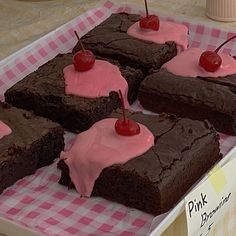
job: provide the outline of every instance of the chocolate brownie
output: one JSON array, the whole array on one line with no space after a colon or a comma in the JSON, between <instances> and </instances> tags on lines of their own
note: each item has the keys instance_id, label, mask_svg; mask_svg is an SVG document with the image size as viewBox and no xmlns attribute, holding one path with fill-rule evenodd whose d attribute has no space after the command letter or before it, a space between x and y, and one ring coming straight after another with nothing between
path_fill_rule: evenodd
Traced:
<instances>
[{"instance_id":1,"label":"chocolate brownie","mask_svg":"<svg viewBox=\"0 0 236 236\"><path fill-rule=\"evenodd\" d=\"M131 66L135 68L141 68L145 72L151 69L157 69L161 67L164 63L168 61L172 58L177 54L177 45L173 42L167 42L163 44L159 44L151 42L140 40L130 36L126 33L129 27L140 19L139 15L123 13L118 14L113 14L107 19L84 36L81 39L86 49L90 49L97 55L118 60L122 64ZM81 49L78 43L73 50L74 53Z\"/></svg>"},{"instance_id":2,"label":"chocolate brownie","mask_svg":"<svg viewBox=\"0 0 236 236\"><path fill-rule=\"evenodd\" d=\"M162 69L146 77L140 87L139 96L139 100L142 106L146 109L158 113L163 112L176 114L178 116L201 120L208 119L213 124L217 131L232 135L236 135L236 88L236 75L232 75L220 78L195 78L178 76L171 73L164 69Z\"/></svg>"},{"instance_id":3,"label":"chocolate brownie","mask_svg":"<svg viewBox=\"0 0 236 236\"><path fill-rule=\"evenodd\" d=\"M52 163L54 159L58 157L61 151L64 147L64 141L63 134L64 132L60 125L41 117L38 117L27 111L15 108L5 103L0 103L0 120L10 127L12 131L11 134L4 136L0 141L0 193L6 188L18 180L26 176L34 173L36 169Z\"/></svg>"},{"instance_id":4,"label":"chocolate brownie","mask_svg":"<svg viewBox=\"0 0 236 236\"><path fill-rule=\"evenodd\" d=\"M47 117L59 123L67 129L76 132L88 129L93 123L110 115L114 109L120 106L120 100L117 92L111 91L109 97L91 98L87 98L65 94L65 84L63 76L63 68L72 63L72 54L61 54L56 57L32 73L9 89L5 94L6 101L14 105L14 106L33 111L35 114ZM118 62L112 60L112 62L118 65L124 78L127 80L129 87L128 99L131 104L137 97L137 92L141 82L144 77L141 70L137 70L130 67L120 66Z\"/></svg>"},{"instance_id":5,"label":"chocolate brownie","mask_svg":"<svg viewBox=\"0 0 236 236\"><path fill-rule=\"evenodd\" d=\"M95 196L100 196L112 201L115 201L128 206L133 207L154 215L166 212L172 208L198 179L221 158L219 147L219 138L213 126L207 121L196 121L185 118L176 118L175 116L163 114L159 116L144 115L140 113L133 113L130 117L134 120L147 126L152 132L155 138L155 142L154 146L141 156L136 157L124 164L117 164L104 169L100 175L96 180L92 195ZM58 165L62 172L59 183L68 186L73 186L69 176L69 169L63 160L60 160Z\"/></svg>"}]
</instances>

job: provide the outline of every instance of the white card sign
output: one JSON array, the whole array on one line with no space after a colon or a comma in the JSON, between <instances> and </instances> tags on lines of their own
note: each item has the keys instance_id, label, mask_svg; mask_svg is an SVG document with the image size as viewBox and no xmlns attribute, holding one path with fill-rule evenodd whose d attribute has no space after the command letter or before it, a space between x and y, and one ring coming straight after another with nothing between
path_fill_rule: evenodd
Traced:
<instances>
[{"instance_id":1,"label":"white card sign","mask_svg":"<svg viewBox=\"0 0 236 236\"><path fill-rule=\"evenodd\" d=\"M209 174L208 178L192 191L185 197L185 208L187 220L188 230L188 236L205 236L209 235L212 229L217 223L220 218L224 216L224 215L230 207L234 199L234 189L236 189L235 173L236 165L236 159L234 159L222 167L216 166Z\"/></svg>"}]
</instances>

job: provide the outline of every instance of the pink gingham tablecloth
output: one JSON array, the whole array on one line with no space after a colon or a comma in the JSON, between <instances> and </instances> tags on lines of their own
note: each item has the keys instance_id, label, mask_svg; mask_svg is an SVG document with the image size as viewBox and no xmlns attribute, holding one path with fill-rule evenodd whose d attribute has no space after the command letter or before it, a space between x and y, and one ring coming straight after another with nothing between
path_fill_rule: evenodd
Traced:
<instances>
[{"instance_id":1,"label":"pink gingham tablecloth","mask_svg":"<svg viewBox=\"0 0 236 236\"><path fill-rule=\"evenodd\" d=\"M37 231L45 235L61 236L74 235L91 235L89 236L109 235L130 236L135 235L140 236L148 233L153 217L140 211L126 207L117 203L113 203L101 198L89 198L91 199L80 198L76 192L58 184L60 172L56 167L56 161L53 165L39 169L34 175L28 176L20 180L15 184L7 189L0 196L0 216ZM75 29L81 36L110 16L111 13L124 12L140 14L144 14L143 9L128 5L116 5L109 0L101 6L91 10L78 17L25 48L19 51L0 62L0 98L4 100L4 92L15 83L20 80L59 53L64 53L70 51L73 47L77 40L74 34ZM176 18L165 16L157 12L161 19L177 22L181 22L189 27L189 36L190 46L199 47L206 49L213 49L227 38L233 35L233 33L207 27L185 19ZM225 154L236 144L236 138L221 134L220 140L222 153ZM231 42L224 47L223 51L236 56L236 44ZM70 133L66 133L65 138L68 147L74 135Z\"/></svg>"}]
</instances>

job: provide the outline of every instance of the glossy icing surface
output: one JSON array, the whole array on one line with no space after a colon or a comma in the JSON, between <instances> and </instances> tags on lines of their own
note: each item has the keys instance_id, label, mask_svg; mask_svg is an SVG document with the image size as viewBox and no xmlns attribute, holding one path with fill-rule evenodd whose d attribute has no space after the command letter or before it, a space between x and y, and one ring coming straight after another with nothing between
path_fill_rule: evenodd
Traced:
<instances>
[{"instance_id":1,"label":"glossy icing surface","mask_svg":"<svg viewBox=\"0 0 236 236\"><path fill-rule=\"evenodd\" d=\"M0 120L0 139L1 139L5 136L11 134L12 131L10 127L5 124L5 123Z\"/></svg>"},{"instance_id":2,"label":"glossy icing surface","mask_svg":"<svg viewBox=\"0 0 236 236\"><path fill-rule=\"evenodd\" d=\"M112 118L108 118L95 123L90 129L82 133L78 134L74 144L69 151L61 153L61 158L64 159L69 168L70 177L75 186L77 191L83 196L90 196L92 192L95 181L98 177L104 168L117 164L124 163L144 153L154 145L154 135L144 125L140 124L140 134L132 136L121 136L116 133L114 126L117 119Z\"/></svg>"},{"instance_id":3,"label":"glossy icing surface","mask_svg":"<svg viewBox=\"0 0 236 236\"><path fill-rule=\"evenodd\" d=\"M129 106L127 99L128 85L126 81L123 77L118 67L106 61L100 60L96 60L93 68L87 71L83 72L79 72L75 70L73 65L66 66L63 71L64 72L65 86L65 90L66 94L71 94L76 95L81 97L94 98L105 96L109 96L110 91L118 91L120 89L124 97L125 101L125 107L128 108Z\"/></svg>"},{"instance_id":4,"label":"glossy icing surface","mask_svg":"<svg viewBox=\"0 0 236 236\"><path fill-rule=\"evenodd\" d=\"M139 22L137 22L130 27L129 28L127 32L127 34L136 38L157 43L162 44L169 41L174 41L181 49L181 51L187 49L188 45L188 28L184 25L166 21L160 21L160 27L158 31L146 29L141 29L139 25Z\"/></svg>"},{"instance_id":5,"label":"glossy icing surface","mask_svg":"<svg viewBox=\"0 0 236 236\"><path fill-rule=\"evenodd\" d=\"M205 71L202 67L199 66L199 59L203 51L202 49L198 48L190 48L187 50L182 52L178 55L162 66L162 68L166 68L167 70L173 74L185 77L222 77L233 74L236 74L236 60L231 56L227 54L219 53L218 53L222 59L222 63L219 69L215 72L209 72Z\"/></svg>"}]
</instances>

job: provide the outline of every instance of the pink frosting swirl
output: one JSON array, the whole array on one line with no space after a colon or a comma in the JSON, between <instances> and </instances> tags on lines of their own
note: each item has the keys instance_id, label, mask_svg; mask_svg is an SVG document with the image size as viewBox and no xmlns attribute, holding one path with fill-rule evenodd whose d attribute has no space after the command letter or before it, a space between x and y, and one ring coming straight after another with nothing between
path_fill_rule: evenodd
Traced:
<instances>
[{"instance_id":1,"label":"pink frosting swirl","mask_svg":"<svg viewBox=\"0 0 236 236\"><path fill-rule=\"evenodd\" d=\"M136 38L157 43L162 44L169 41L174 41L179 47L179 51L181 51L187 49L188 45L188 28L184 25L166 21L161 21L160 24L159 30L157 31L146 29L141 29L138 22L137 22L128 28L127 34Z\"/></svg>"},{"instance_id":2,"label":"pink frosting swirl","mask_svg":"<svg viewBox=\"0 0 236 236\"><path fill-rule=\"evenodd\" d=\"M205 71L202 67L199 66L199 59L204 50L203 50L199 48L189 48L189 49L180 53L180 54L173 58L162 66L162 68L166 68L167 70L173 74L185 77L222 77L233 74L236 74L236 60L231 56L227 54L222 53L218 53L222 59L222 63L219 69L215 72L209 72Z\"/></svg>"},{"instance_id":3,"label":"pink frosting swirl","mask_svg":"<svg viewBox=\"0 0 236 236\"><path fill-rule=\"evenodd\" d=\"M83 97L91 98L95 98L103 96L109 96L110 91L118 91L120 89L124 97L125 107L128 108L129 104L127 98L128 90L128 86L127 82L123 77L118 67L106 61L100 60L96 60L94 65L89 71L79 72L75 70L73 65L70 65L64 68L65 90L66 94L72 94Z\"/></svg>"}]
</instances>

